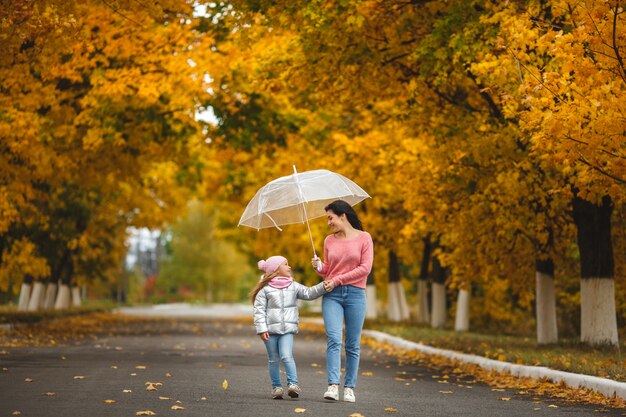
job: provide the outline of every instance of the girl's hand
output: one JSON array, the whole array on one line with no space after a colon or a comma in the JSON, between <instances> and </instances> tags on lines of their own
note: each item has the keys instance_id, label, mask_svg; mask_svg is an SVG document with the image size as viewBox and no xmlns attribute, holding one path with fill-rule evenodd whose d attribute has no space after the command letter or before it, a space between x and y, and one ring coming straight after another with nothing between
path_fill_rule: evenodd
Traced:
<instances>
[{"instance_id":1,"label":"girl's hand","mask_svg":"<svg viewBox=\"0 0 626 417\"><path fill-rule=\"evenodd\" d=\"M265 341L269 340L269 333L267 332L263 332L265 333L260 333L259 335L262 340Z\"/></svg>"},{"instance_id":2,"label":"girl's hand","mask_svg":"<svg viewBox=\"0 0 626 417\"><path fill-rule=\"evenodd\" d=\"M330 292L335 288L335 284L333 280L325 280L323 283L326 292Z\"/></svg>"}]
</instances>

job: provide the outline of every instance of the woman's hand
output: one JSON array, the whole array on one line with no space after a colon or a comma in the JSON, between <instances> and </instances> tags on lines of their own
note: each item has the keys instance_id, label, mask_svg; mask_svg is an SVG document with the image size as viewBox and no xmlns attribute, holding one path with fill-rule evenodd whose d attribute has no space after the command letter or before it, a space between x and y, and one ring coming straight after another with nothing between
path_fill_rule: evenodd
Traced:
<instances>
[{"instance_id":1,"label":"woman's hand","mask_svg":"<svg viewBox=\"0 0 626 417\"><path fill-rule=\"evenodd\" d=\"M326 292L330 292L335 288L335 284L333 280L325 280L323 283Z\"/></svg>"},{"instance_id":2,"label":"woman's hand","mask_svg":"<svg viewBox=\"0 0 626 417\"><path fill-rule=\"evenodd\" d=\"M265 341L269 340L269 333L267 332L263 332L265 333L260 333L259 335L262 340Z\"/></svg>"},{"instance_id":3,"label":"woman's hand","mask_svg":"<svg viewBox=\"0 0 626 417\"><path fill-rule=\"evenodd\" d=\"M313 259L312 257L311 263L314 269L318 271L320 270L321 262L321 261L318 257L314 257Z\"/></svg>"}]
</instances>

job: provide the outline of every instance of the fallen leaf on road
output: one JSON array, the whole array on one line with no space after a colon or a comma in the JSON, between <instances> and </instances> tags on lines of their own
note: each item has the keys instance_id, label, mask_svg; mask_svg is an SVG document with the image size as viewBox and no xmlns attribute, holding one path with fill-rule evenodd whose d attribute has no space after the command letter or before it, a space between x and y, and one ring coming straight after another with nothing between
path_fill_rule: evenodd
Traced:
<instances>
[{"instance_id":1,"label":"fallen leaf on road","mask_svg":"<svg viewBox=\"0 0 626 417\"><path fill-rule=\"evenodd\" d=\"M112 365L111 368L113 369L117 369L119 368L115 365Z\"/></svg>"},{"instance_id":2,"label":"fallen leaf on road","mask_svg":"<svg viewBox=\"0 0 626 417\"><path fill-rule=\"evenodd\" d=\"M25 377L25 382L32 382L33 380L32 378L28 377L26 379Z\"/></svg>"},{"instance_id":3,"label":"fallen leaf on road","mask_svg":"<svg viewBox=\"0 0 626 417\"><path fill-rule=\"evenodd\" d=\"M171 400L173 399L169 397L159 396L159 399L162 400Z\"/></svg>"},{"instance_id":4,"label":"fallen leaf on road","mask_svg":"<svg viewBox=\"0 0 626 417\"><path fill-rule=\"evenodd\" d=\"M147 391L155 391L158 389L152 384L148 384L146 388Z\"/></svg>"},{"instance_id":5,"label":"fallen leaf on road","mask_svg":"<svg viewBox=\"0 0 626 417\"><path fill-rule=\"evenodd\" d=\"M227 390L228 386L228 381L226 380L224 380L222 384L222 388L225 390Z\"/></svg>"},{"instance_id":6,"label":"fallen leaf on road","mask_svg":"<svg viewBox=\"0 0 626 417\"><path fill-rule=\"evenodd\" d=\"M116 400L110 399L105 399L107 400L102 401L107 404L111 404L116 403Z\"/></svg>"},{"instance_id":7,"label":"fallen leaf on road","mask_svg":"<svg viewBox=\"0 0 626 417\"><path fill-rule=\"evenodd\" d=\"M21 412L16 410L17 411L13 411L12 414L13 415L21 415Z\"/></svg>"},{"instance_id":8,"label":"fallen leaf on road","mask_svg":"<svg viewBox=\"0 0 626 417\"><path fill-rule=\"evenodd\" d=\"M74 376L73 379L77 380L81 379L85 379L85 376L84 376L78 375L80 376Z\"/></svg>"},{"instance_id":9,"label":"fallen leaf on road","mask_svg":"<svg viewBox=\"0 0 626 417\"><path fill-rule=\"evenodd\" d=\"M362 415L363 414L358 413L354 413L349 416L350 417L366 417Z\"/></svg>"},{"instance_id":10,"label":"fallen leaf on road","mask_svg":"<svg viewBox=\"0 0 626 417\"><path fill-rule=\"evenodd\" d=\"M312 363L311 366L314 367L318 367L320 366L316 363Z\"/></svg>"},{"instance_id":11,"label":"fallen leaf on road","mask_svg":"<svg viewBox=\"0 0 626 417\"><path fill-rule=\"evenodd\" d=\"M47 393L43 393L43 395L48 396L53 396L56 394L53 392L45 392Z\"/></svg>"},{"instance_id":12,"label":"fallen leaf on road","mask_svg":"<svg viewBox=\"0 0 626 417\"><path fill-rule=\"evenodd\" d=\"M172 374L168 372L164 375L167 377L171 377L172 375Z\"/></svg>"},{"instance_id":13,"label":"fallen leaf on road","mask_svg":"<svg viewBox=\"0 0 626 417\"><path fill-rule=\"evenodd\" d=\"M509 401L512 399L508 397L502 397L497 400L504 401Z\"/></svg>"},{"instance_id":14,"label":"fallen leaf on road","mask_svg":"<svg viewBox=\"0 0 626 417\"><path fill-rule=\"evenodd\" d=\"M440 391L442 390L438 391L443 394L453 394L453 391Z\"/></svg>"},{"instance_id":15,"label":"fallen leaf on road","mask_svg":"<svg viewBox=\"0 0 626 417\"><path fill-rule=\"evenodd\" d=\"M307 410L303 408L297 408L293 410L295 411L293 412L298 413L303 413Z\"/></svg>"},{"instance_id":16,"label":"fallen leaf on road","mask_svg":"<svg viewBox=\"0 0 626 417\"><path fill-rule=\"evenodd\" d=\"M219 363L215 365L217 368L223 368L224 366L224 364L220 363Z\"/></svg>"},{"instance_id":17,"label":"fallen leaf on road","mask_svg":"<svg viewBox=\"0 0 626 417\"><path fill-rule=\"evenodd\" d=\"M373 372L362 372L362 374L360 375L365 376L373 376Z\"/></svg>"},{"instance_id":18,"label":"fallen leaf on road","mask_svg":"<svg viewBox=\"0 0 626 417\"><path fill-rule=\"evenodd\" d=\"M388 407L383 410L386 412L398 412L398 410L394 408L390 407Z\"/></svg>"},{"instance_id":19,"label":"fallen leaf on road","mask_svg":"<svg viewBox=\"0 0 626 417\"><path fill-rule=\"evenodd\" d=\"M200 400L205 401L207 400L207 397L201 397Z\"/></svg>"},{"instance_id":20,"label":"fallen leaf on road","mask_svg":"<svg viewBox=\"0 0 626 417\"><path fill-rule=\"evenodd\" d=\"M3 373L4 372L8 372L8 368L2 368Z\"/></svg>"},{"instance_id":21,"label":"fallen leaf on road","mask_svg":"<svg viewBox=\"0 0 626 417\"><path fill-rule=\"evenodd\" d=\"M124 388L123 393L130 393L133 391L129 389L125 389Z\"/></svg>"},{"instance_id":22,"label":"fallen leaf on road","mask_svg":"<svg viewBox=\"0 0 626 417\"><path fill-rule=\"evenodd\" d=\"M147 367L142 365L139 365L134 368L138 369L147 369Z\"/></svg>"},{"instance_id":23,"label":"fallen leaf on road","mask_svg":"<svg viewBox=\"0 0 626 417\"><path fill-rule=\"evenodd\" d=\"M115 347L115 350L120 351L124 349L121 347Z\"/></svg>"},{"instance_id":24,"label":"fallen leaf on road","mask_svg":"<svg viewBox=\"0 0 626 417\"><path fill-rule=\"evenodd\" d=\"M180 406L176 405L174 405L170 408L173 410L185 410L185 407Z\"/></svg>"},{"instance_id":25,"label":"fallen leaf on road","mask_svg":"<svg viewBox=\"0 0 626 417\"><path fill-rule=\"evenodd\" d=\"M136 416L152 416L157 414L150 410L146 410L144 411L140 411L136 412Z\"/></svg>"},{"instance_id":26,"label":"fallen leaf on road","mask_svg":"<svg viewBox=\"0 0 626 417\"><path fill-rule=\"evenodd\" d=\"M130 376L137 376L137 373L131 373Z\"/></svg>"},{"instance_id":27,"label":"fallen leaf on road","mask_svg":"<svg viewBox=\"0 0 626 417\"><path fill-rule=\"evenodd\" d=\"M548 405L548 408L558 408L558 406L554 405L550 404L552 405Z\"/></svg>"},{"instance_id":28,"label":"fallen leaf on road","mask_svg":"<svg viewBox=\"0 0 626 417\"><path fill-rule=\"evenodd\" d=\"M505 389L493 388L492 387L491 391L496 392L505 392Z\"/></svg>"}]
</instances>

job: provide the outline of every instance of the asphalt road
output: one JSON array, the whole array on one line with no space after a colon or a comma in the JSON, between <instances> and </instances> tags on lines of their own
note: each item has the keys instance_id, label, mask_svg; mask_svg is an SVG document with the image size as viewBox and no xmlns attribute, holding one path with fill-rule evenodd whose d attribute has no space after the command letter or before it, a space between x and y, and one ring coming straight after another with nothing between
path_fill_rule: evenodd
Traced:
<instances>
[{"instance_id":1,"label":"asphalt road","mask_svg":"<svg viewBox=\"0 0 626 417\"><path fill-rule=\"evenodd\" d=\"M254 332L252 326L214 319L182 319L174 324L157 330L135 325L122 334L84 340L71 345L52 347L0 347L0 416L70 417L133 416L142 411L151 411L160 416L246 416L265 417L301 415L330 417L347 417L355 413L368 417L379 416L575 416L598 415L599 406L570 405L549 398L515 394L517 390L495 391L485 385L456 380L454 376L444 379L441 372L414 365L399 365L395 359L363 347L356 403L328 402L322 398L326 383L323 335L304 332L296 336L294 352L303 394L299 399L271 400L265 348ZM603 415L624 415L624 410L608 409ZM146 383L151 383L156 390L148 391ZM301 414L295 409L305 409ZM177 406L185 409L173 410Z\"/></svg>"}]
</instances>

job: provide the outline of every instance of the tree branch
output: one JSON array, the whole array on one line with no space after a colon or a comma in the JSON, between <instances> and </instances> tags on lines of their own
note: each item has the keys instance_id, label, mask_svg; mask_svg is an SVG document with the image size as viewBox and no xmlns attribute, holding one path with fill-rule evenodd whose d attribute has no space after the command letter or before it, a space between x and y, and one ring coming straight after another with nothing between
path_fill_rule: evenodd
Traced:
<instances>
[{"instance_id":1,"label":"tree branch","mask_svg":"<svg viewBox=\"0 0 626 417\"><path fill-rule=\"evenodd\" d=\"M108 7L115 13L118 14L127 20L143 28L145 27L140 23L132 19L121 12L120 13L119 8L116 8L112 5L106 0L102 0L103 3Z\"/></svg>"},{"instance_id":2,"label":"tree branch","mask_svg":"<svg viewBox=\"0 0 626 417\"><path fill-rule=\"evenodd\" d=\"M626 84L626 71L624 65L624 63L619 51L619 47L617 45L616 35L617 27L618 12L619 4L618 0L615 5L615 10L613 10L614 15L613 24L613 31L612 38L613 44L612 49L614 50L617 60L619 64L619 68L621 69L620 76Z\"/></svg>"},{"instance_id":3,"label":"tree branch","mask_svg":"<svg viewBox=\"0 0 626 417\"><path fill-rule=\"evenodd\" d=\"M580 155L578 159L579 162L581 162L589 167L594 170L608 177L621 184L622 184L626 185L626 180L623 179L607 172L601 168L594 165L589 162L581 155Z\"/></svg>"}]
</instances>

